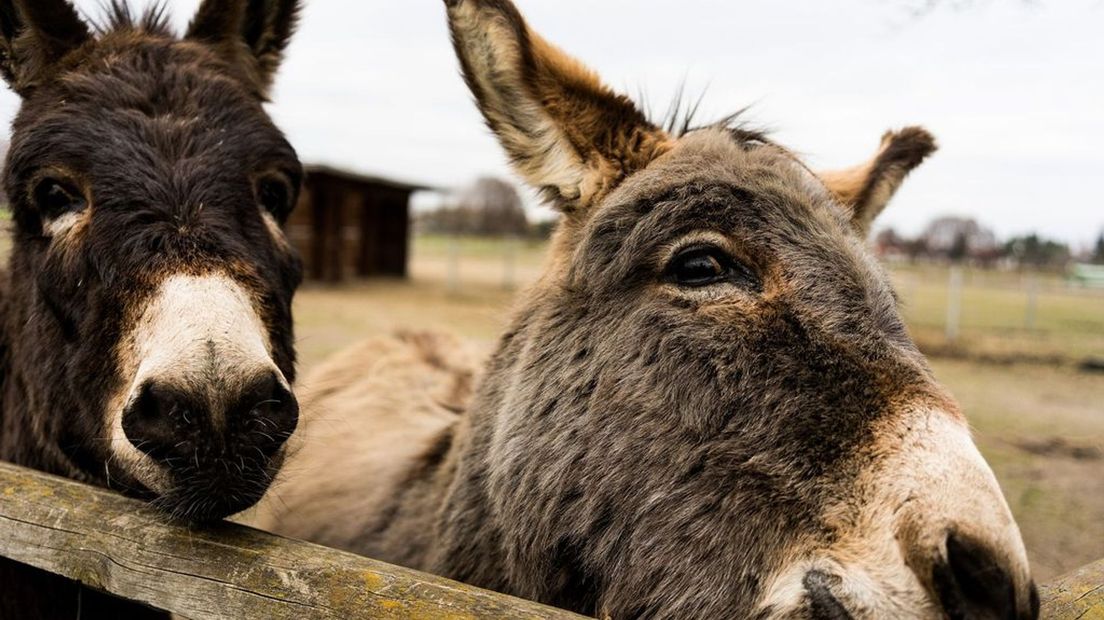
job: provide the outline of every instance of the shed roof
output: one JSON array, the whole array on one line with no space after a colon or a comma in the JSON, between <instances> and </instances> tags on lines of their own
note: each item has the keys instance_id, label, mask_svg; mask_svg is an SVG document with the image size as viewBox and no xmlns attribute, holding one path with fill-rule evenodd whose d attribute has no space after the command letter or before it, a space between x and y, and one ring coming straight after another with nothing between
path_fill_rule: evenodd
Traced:
<instances>
[{"instance_id":1,"label":"shed roof","mask_svg":"<svg viewBox=\"0 0 1104 620\"><path fill-rule=\"evenodd\" d=\"M339 168L324 164L308 164L303 167L308 176L329 176L363 184L380 186L413 192L439 189L429 185L398 180Z\"/></svg>"}]
</instances>

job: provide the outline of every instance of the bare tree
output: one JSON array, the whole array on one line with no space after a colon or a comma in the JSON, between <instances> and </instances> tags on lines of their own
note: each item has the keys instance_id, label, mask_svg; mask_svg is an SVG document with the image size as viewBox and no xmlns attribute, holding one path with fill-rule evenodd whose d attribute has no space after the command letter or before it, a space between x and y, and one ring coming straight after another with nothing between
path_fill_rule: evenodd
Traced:
<instances>
[{"instance_id":1,"label":"bare tree","mask_svg":"<svg viewBox=\"0 0 1104 620\"><path fill-rule=\"evenodd\" d=\"M930 255L945 258L957 262L970 258L986 262L996 259L1000 253L1000 245L994 232L971 218L949 216L935 219L926 228L921 237L925 249Z\"/></svg>"},{"instance_id":2,"label":"bare tree","mask_svg":"<svg viewBox=\"0 0 1104 620\"><path fill-rule=\"evenodd\" d=\"M528 229L528 223L521 199L516 189L512 184L497 178L487 177L479 179L467 190L461 194L459 206L474 214L474 232L490 235L525 234Z\"/></svg>"},{"instance_id":3,"label":"bare tree","mask_svg":"<svg viewBox=\"0 0 1104 620\"><path fill-rule=\"evenodd\" d=\"M443 208L424 214L420 219L420 224L429 232L439 232L496 236L513 235L524 235L528 233L529 225L520 196L512 184L497 178L485 177L479 179L469 187L459 192Z\"/></svg>"}]
</instances>

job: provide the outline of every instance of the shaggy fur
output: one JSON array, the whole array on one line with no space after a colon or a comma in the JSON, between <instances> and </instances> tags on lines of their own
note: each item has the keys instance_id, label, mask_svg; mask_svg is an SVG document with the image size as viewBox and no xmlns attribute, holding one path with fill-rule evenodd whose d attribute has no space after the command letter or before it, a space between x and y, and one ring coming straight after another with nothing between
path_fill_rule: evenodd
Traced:
<instances>
[{"instance_id":1,"label":"shaggy fur","mask_svg":"<svg viewBox=\"0 0 1104 620\"><path fill-rule=\"evenodd\" d=\"M180 436L182 445L197 445L187 464L164 462L173 475L172 487L152 492L114 459L104 413L123 383L123 341L158 287L170 275L224 274L247 292L272 345L271 359L289 382L295 375L290 299L301 278L299 260L267 220L283 220L287 211L263 214L255 182L261 174L285 175L293 196L302 172L297 156L262 108L262 99L294 22L296 2L207 1L185 39L170 34L160 8L135 18L122 3L114 3L108 22L93 33L65 0L0 1L0 71L24 101L15 122L4 181L14 214L13 253L0 289L0 459L148 498L178 516L200 519L219 518L253 504L265 490L283 458L261 453L252 437L270 423L264 419L232 420L226 436ZM0 562L0 618L91 618L141 617L145 610L9 562ZM58 179L84 202L81 210L49 213L39 190L46 179ZM266 428L281 442L291 430Z\"/></svg>"},{"instance_id":2,"label":"shaggy fur","mask_svg":"<svg viewBox=\"0 0 1104 620\"><path fill-rule=\"evenodd\" d=\"M930 135L916 128L890 134L873 164L861 165L858 184L840 184L815 176L789 152L756 135L716 126L669 137L574 61L538 39L507 0L446 0L454 43L480 109L522 174L565 213L544 276L522 299L463 414L406 393L410 389L443 388L471 373L427 360L449 359L448 349L373 343L335 360L305 382L327 388L306 396L304 444L261 521L278 531L602 618L914 618L1035 617L1037 605L1018 529L952 398L938 385L903 325L888 279L857 234L932 146ZM686 255L711 258L687 268Z\"/></svg>"}]
</instances>

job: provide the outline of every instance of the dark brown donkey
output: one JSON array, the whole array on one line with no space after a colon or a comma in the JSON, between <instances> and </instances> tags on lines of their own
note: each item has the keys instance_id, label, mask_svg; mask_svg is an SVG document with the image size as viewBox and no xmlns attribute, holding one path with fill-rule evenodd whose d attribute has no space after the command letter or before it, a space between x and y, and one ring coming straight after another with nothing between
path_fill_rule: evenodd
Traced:
<instances>
[{"instance_id":1,"label":"dark brown donkey","mask_svg":"<svg viewBox=\"0 0 1104 620\"><path fill-rule=\"evenodd\" d=\"M647 120L630 101L608 90L591 72L536 35L507 0L454 0L447 4L455 48L479 107L521 175L564 213L546 272L519 307L466 411L458 416L425 395L427 387L449 400L463 399L468 365L432 338L367 345L335 359L306 382L306 443L278 497L288 504L266 523L287 533L581 612L616 618L1033 618L1038 606L1018 528L953 399L940 387L903 326L889 280L863 243L867 227L906 176L935 146L929 134L917 127L888 134L871 162L840 174L815 175L787 150L752 132L718 125L672 135Z\"/></svg>"},{"instance_id":2,"label":"dark brown donkey","mask_svg":"<svg viewBox=\"0 0 1104 620\"><path fill-rule=\"evenodd\" d=\"M0 292L0 387L2 391L0 458L146 498L173 517L194 521L218 519L251 506L263 494L283 460L284 442L297 425L298 409L289 387L295 373L290 302L300 278L300 264L279 228L296 198L302 170L297 155L261 107L296 18L297 1L206 0L183 39L171 34L160 9L138 19L116 2L106 25L93 32L65 0L1 0L0 5L0 71L24 101L14 124L4 181L14 217L14 250ZM71 584L9 563L0 563L0 617L14 618L134 617L141 609L113 608L114 602Z\"/></svg>"}]
</instances>

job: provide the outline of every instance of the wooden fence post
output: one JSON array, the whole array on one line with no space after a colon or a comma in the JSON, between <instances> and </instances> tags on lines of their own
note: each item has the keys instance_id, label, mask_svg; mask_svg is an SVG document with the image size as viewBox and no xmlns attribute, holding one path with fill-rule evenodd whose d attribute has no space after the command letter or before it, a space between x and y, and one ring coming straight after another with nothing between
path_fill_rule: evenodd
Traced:
<instances>
[{"instance_id":1,"label":"wooden fence post","mask_svg":"<svg viewBox=\"0 0 1104 620\"><path fill-rule=\"evenodd\" d=\"M1028 275L1027 288L1027 298L1025 314L1025 328L1030 331L1034 330L1036 325L1037 304L1038 292L1038 278L1036 274L1032 273Z\"/></svg>"},{"instance_id":2,"label":"wooden fence post","mask_svg":"<svg viewBox=\"0 0 1104 620\"><path fill-rule=\"evenodd\" d=\"M952 265L949 271L948 294L948 302L945 328L947 341L952 343L956 341L959 335L960 327L962 287L962 268L958 265Z\"/></svg>"},{"instance_id":3,"label":"wooden fence post","mask_svg":"<svg viewBox=\"0 0 1104 620\"><path fill-rule=\"evenodd\" d=\"M447 255L447 290L449 293L456 294L460 292L460 239L458 234L453 233L448 236Z\"/></svg>"},{"instance_id":4,"label":"wooden fence post","mask_svg":"<svg viewBox=\"0 0 1104 620\"><path fill-rule=\"evenodd\" d=\"M515 235L511 234L504 238L504 259L503 288L508 291L513 290L516 285L516 267L519 238Z\"/></svg>"}]
</instances>

